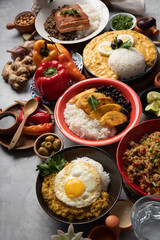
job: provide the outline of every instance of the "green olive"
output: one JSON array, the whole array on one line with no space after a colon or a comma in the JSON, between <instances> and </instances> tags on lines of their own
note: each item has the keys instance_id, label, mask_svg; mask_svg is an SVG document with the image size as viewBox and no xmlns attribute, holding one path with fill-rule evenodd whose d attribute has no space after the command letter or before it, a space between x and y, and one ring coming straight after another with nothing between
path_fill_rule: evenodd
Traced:
<instances>
[{"instance_id":1,"label":"green olive","mask_svg":"<svg viewBox=\"0 0 160 240\"><path fill-rule=\"evenodd\" d=\"M45 140L46 141L50 142L54 142L55 139L54 136L50 135L46 137Z\"/></svg>"},{"instance_id":2,"label":"green olive","mask_svg":"<svg viewBox=\"0 0 160 240\"><path fill-rule=\"evenodd\" d=\"M57 151L59 150L61 146L61 142L60 139L58 139L54 141L53 144L53 148L56 152Z\"/></svg>"},{"instance_id":3,"label":"green olive","mask_svg":"<svg viewBox=\"0 0 160 240\"><path fill-rule=\"evenodd\" d=\"M43 141L40 146L43 147L45 147L46 141Z\"/></svg>"},{"instance_id":4,"label":"green olive","mask_svg":"<svg viewBox=\"0 0 160 240\"><path fill-rule=\"evenodd\" d=\"M44 147L49 151L53 150L53 146L51 142L47 141L49 142L46 142Z\"/></svg>"},{"instance_id":5,"label":"green olive","mask_svg":"<svg viewBox=\"0 0 160 240\"><path fill-rule=\"evenodd\" d=\"M45 156L49 156L49 152L46 148L42 147L41 146L38 150L38 153L41 155Z\"/></svg>"}]
</instances>

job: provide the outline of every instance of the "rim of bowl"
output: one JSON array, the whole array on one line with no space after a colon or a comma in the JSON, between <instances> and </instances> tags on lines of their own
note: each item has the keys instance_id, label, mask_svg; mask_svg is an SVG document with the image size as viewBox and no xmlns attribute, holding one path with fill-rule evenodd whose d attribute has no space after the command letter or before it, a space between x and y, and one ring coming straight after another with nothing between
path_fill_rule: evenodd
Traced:
<instances>
[{"instance_id":1,"label":"rim of bowl","mask_svg":"<svg viewBox=\"0 0 160 240\"><path fill-rule=\"evenodd\" d=\"M119 12L121 13L117 13L111 16L109 20L109 26L111 30L116 31L120 31L115 29L114 29L112 25L112 21L115 16L120 15L124 15L129 16L133 18L133 23L131 28L125 30L129 30L133 29L135 24L137 20L135 16L132 14L124 12Z\"/></svg>"},{"instance_id":2,"label":"rim of bowl","mask_svg":"<svg viewBox=\"0 0 160 240\"><path fill-rule=\"evenodd\" d=\"M117 166L121 175L123 179L124 180L128 183L127 184L137 192L144 196L147 195L148 195L148 193L144 191L136 184L132 182L129 178L127 174L124 174L124 169L122 170L119 158L119 150L126 136L127 136L132 132L134 132L136 128L140 128L142 125L146 124L146 126L149 122L157 122L155 121L159 122L158 121L160 122L160 119L151 119L140 123L135 126L123 136L123 137L120 141L117 148L116 154L116 158ZM140 138L145 134L146 133L142 134ZM154 123L153 123L153 125L154 127ZM154 196L156 196L155 194Z\"/></svg>"},{"instance_id":3,"label":"rim of bowl","mask_svg":"<svg viewBox=\"0 0 160 240\"><path fill-rule=\"evenodd\" d=\"M126 133L136 125L137 125L139 121L141 116L142 110L141 102L137 94L131 87L124 83L120 81L112 79L106 78L89 78L91 79L84 80L73 85L66 90L64 94L62 94L60 98L58 100L55 106L54 112L55 118L56 123L59 129L66 137L75 142L81 144L85 144L91 146L98 146L109 145L119 141ZM132 100L134 105L130 114L132 113L132 117L134 113L134 119L131 124L130 121L127 126L123 131L113 137L107 139L94 141L96 140L91 140L83 139L75 135L69 128L66 123L65 124L67 128L67 130L61 125L61 121L62 121L59 117L62 112L62 105L64 108L64 104L63 101L64 101L68 102L71 97L69 97L70 93L74 93L73 95L77 94L82 91L83 91L87 88L96 87L96 85L102 86L103 84L112 85L113 85L121 91L121 89L125 88L126 92L124 93L123 91L123 96L127 92ZM64 118L64 115L63 118L63 122L65 122ZM75 90L77 90L76 94L75 92L74 94ZM126 96L123 97L127 98Z\"/></svg>"}]
</instances>

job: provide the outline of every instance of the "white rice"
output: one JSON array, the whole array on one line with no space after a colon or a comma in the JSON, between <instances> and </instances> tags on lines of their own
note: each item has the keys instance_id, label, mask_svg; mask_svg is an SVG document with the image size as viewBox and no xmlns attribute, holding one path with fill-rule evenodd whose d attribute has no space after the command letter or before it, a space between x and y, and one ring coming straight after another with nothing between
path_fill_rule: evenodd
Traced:
<instances>
[{"instance_id":1,"label":"white rice","mask_svg":"<svg viewBox=\"0 0 160 240\"><path fill-rule=\"evenodd\" d=\"M82 109L78 109L74 104L67 103L64 112L64 116L66 124L68 125L70 130L75 134L81 138L91 140L100 140L110 138L114 136L115 136L116 132L115 128L103 128L100 124L99 120L94 119L93 121Z\"/></svg>"},{"instance_id":2,"label":"white rice","mask_svg":"<svg viewBox=\"0 0 160 240\"><path fill-rule=\"evenodd\" d=\"M89 35L97 29L98 29L99 25L100 25L100 21L99 12L95 11L97 10L95 9L91 6L87 4L79 4L79 5L82 9L84 13L88 16L90 24L90 28L89 29L79 30L77 32L77 38L76 36L75 41L76 39L80 39Z\"/></svg>"},{"instance_id":3,"label":"white rice","mask_svg":"<svg viewBox=\"0 0 160 240\"><path fill-rule=\"evenodd\" d=\"M120 48L113 51L109 57L108 62L109 68L121 78L119 79L128 79L132 77L135 77L145 72L145 68L146 66L144 57L142 53L135 48L131 47L130 49Z\"/></svg>"},{"instance_id":4,"label":"white rice","mask_svg":"<svg viewBox=\"0 0 160 240\"><path fill-rule=\"evenodd\" d=\"M82 158L78 158L74 160L71 161L74 162L78 162L76 161L82 162L86 162L94 166L98 171L100 175L102 183L102 189L103 191L107 191L108 187L109 184L111 180L110 179L109 173L108 173L105 171L104 170L102 164L101 164L98 162L90 158L86 157L80 157Z\"/></svg>"}]
</instances>

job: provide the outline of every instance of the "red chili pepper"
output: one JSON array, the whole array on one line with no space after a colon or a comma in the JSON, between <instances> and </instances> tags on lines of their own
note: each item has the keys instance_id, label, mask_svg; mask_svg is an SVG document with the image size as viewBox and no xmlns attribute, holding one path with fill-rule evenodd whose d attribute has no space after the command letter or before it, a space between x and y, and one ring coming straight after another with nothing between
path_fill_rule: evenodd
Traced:
<instances>
[{"instance_id":1,"label":"red chili pepper","mask_svg":"<svg viewBox=\"0 0 160 240\"><path fill-rule=\"evenodd\" d=\"M36 112L34 113L28 117L25 123L25 125L32 124L40 124L49 123L51 121L51 117L50 114L43 112ZM25 108L21 107L22 110L19 115L19 122L22 122L24 117L24 109Z\"/></svg>"},{"instance_id":2,"label":"red chili pepper","mask_svg":"<svg viewBox=\"0 0 160 240\"><path fill-rule=\"evenodd\" d=\"M48 133L52 132L53 128L53 124L51 123L45 123L43 124L34 125L30 126L24 126L23 129L23 133L27 135L31 135L36 136L46 133Z\"/></svg>"},{"instance_id":3,"label":"red chili pepper","mask_svg":"<svg viewBox=\"0 0 160 240\"><path fill-rule=\"evenodd\" d=\"M55 101L59 98L62 93L70 86L70 80L69 75L66 69L60 62L56 60L51 60L53 61L42 63L38 69L36 70L34 79L36 88L40 94L48 100Z\"/></svg>"}]
</instances>

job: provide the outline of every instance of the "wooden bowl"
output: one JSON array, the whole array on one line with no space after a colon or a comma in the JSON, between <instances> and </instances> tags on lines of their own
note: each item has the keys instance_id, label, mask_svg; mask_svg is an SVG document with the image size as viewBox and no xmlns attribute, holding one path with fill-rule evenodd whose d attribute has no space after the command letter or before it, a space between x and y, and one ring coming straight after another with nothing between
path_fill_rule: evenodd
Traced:
<instances>
[{"instance_id":1,"label":"wooden bowl","mask_svg":"<svg viewBox=\"0 0 160 240\"><path fill-rule=\"evenodd\" d=\"M30 11L25 11L20 13L15 17L13 25L12 23L8 23L6 26L7 29L10 30L15 28L16 29L21 33L32 33L35 29L35 21L36 17L35 13L34 13ZM20 17L25 15L26 14L30 14L34 17L34 21L29 24L23 25L17 23L17 21Z\"/></svg>"},{"instance_id":2,"label":"wooden bowl","mask_svg":"<svg viewBox=\"0 0 160 240\"><path fill-rule=\"evenodd\" d=\"M4 128L0 127L0 135L10 135L14 134L17 129L19 125L19 122L17 114L14 113L9 111L4 112L0 113L0 122L1 120L1 119L6 118L10 116L12 119L13 117L12 121L13 119L13 123L10 124L12 125L9 125L11 127L7 127L8 125L5 125ZM7 121L7 119L5 119L5 123L3 124L8 124Z\"/></svg>"},{"instance_id":3,"label":"wooden bowl","mask_svg":"<svg viewBox=\"0 0 160 240\"><path fill-rule=\"evenodd\" d=\"M41 135L36 139L36 140L34 144L34 150L37 156L43 161L48 160L46 159L50 156L45 156L38 153L38 150L41 144L45 139L47 136L52 136L56 138L54 139L60 139L61 143L61 145L57 152L63 149L64 147L64 143L61 137L58 135L54 133L46 133Z\"/></svg>"},{"instance_id":4,"label":"wooden bowl","mask_svg":"<svg viewBox=\"0 0 160 240\"><path fill-rule=\"evenodd\" d=\"M154 85L156 88L160 88L160 71L155 77L154 81Z\"/></svg>"}]
</instances>

